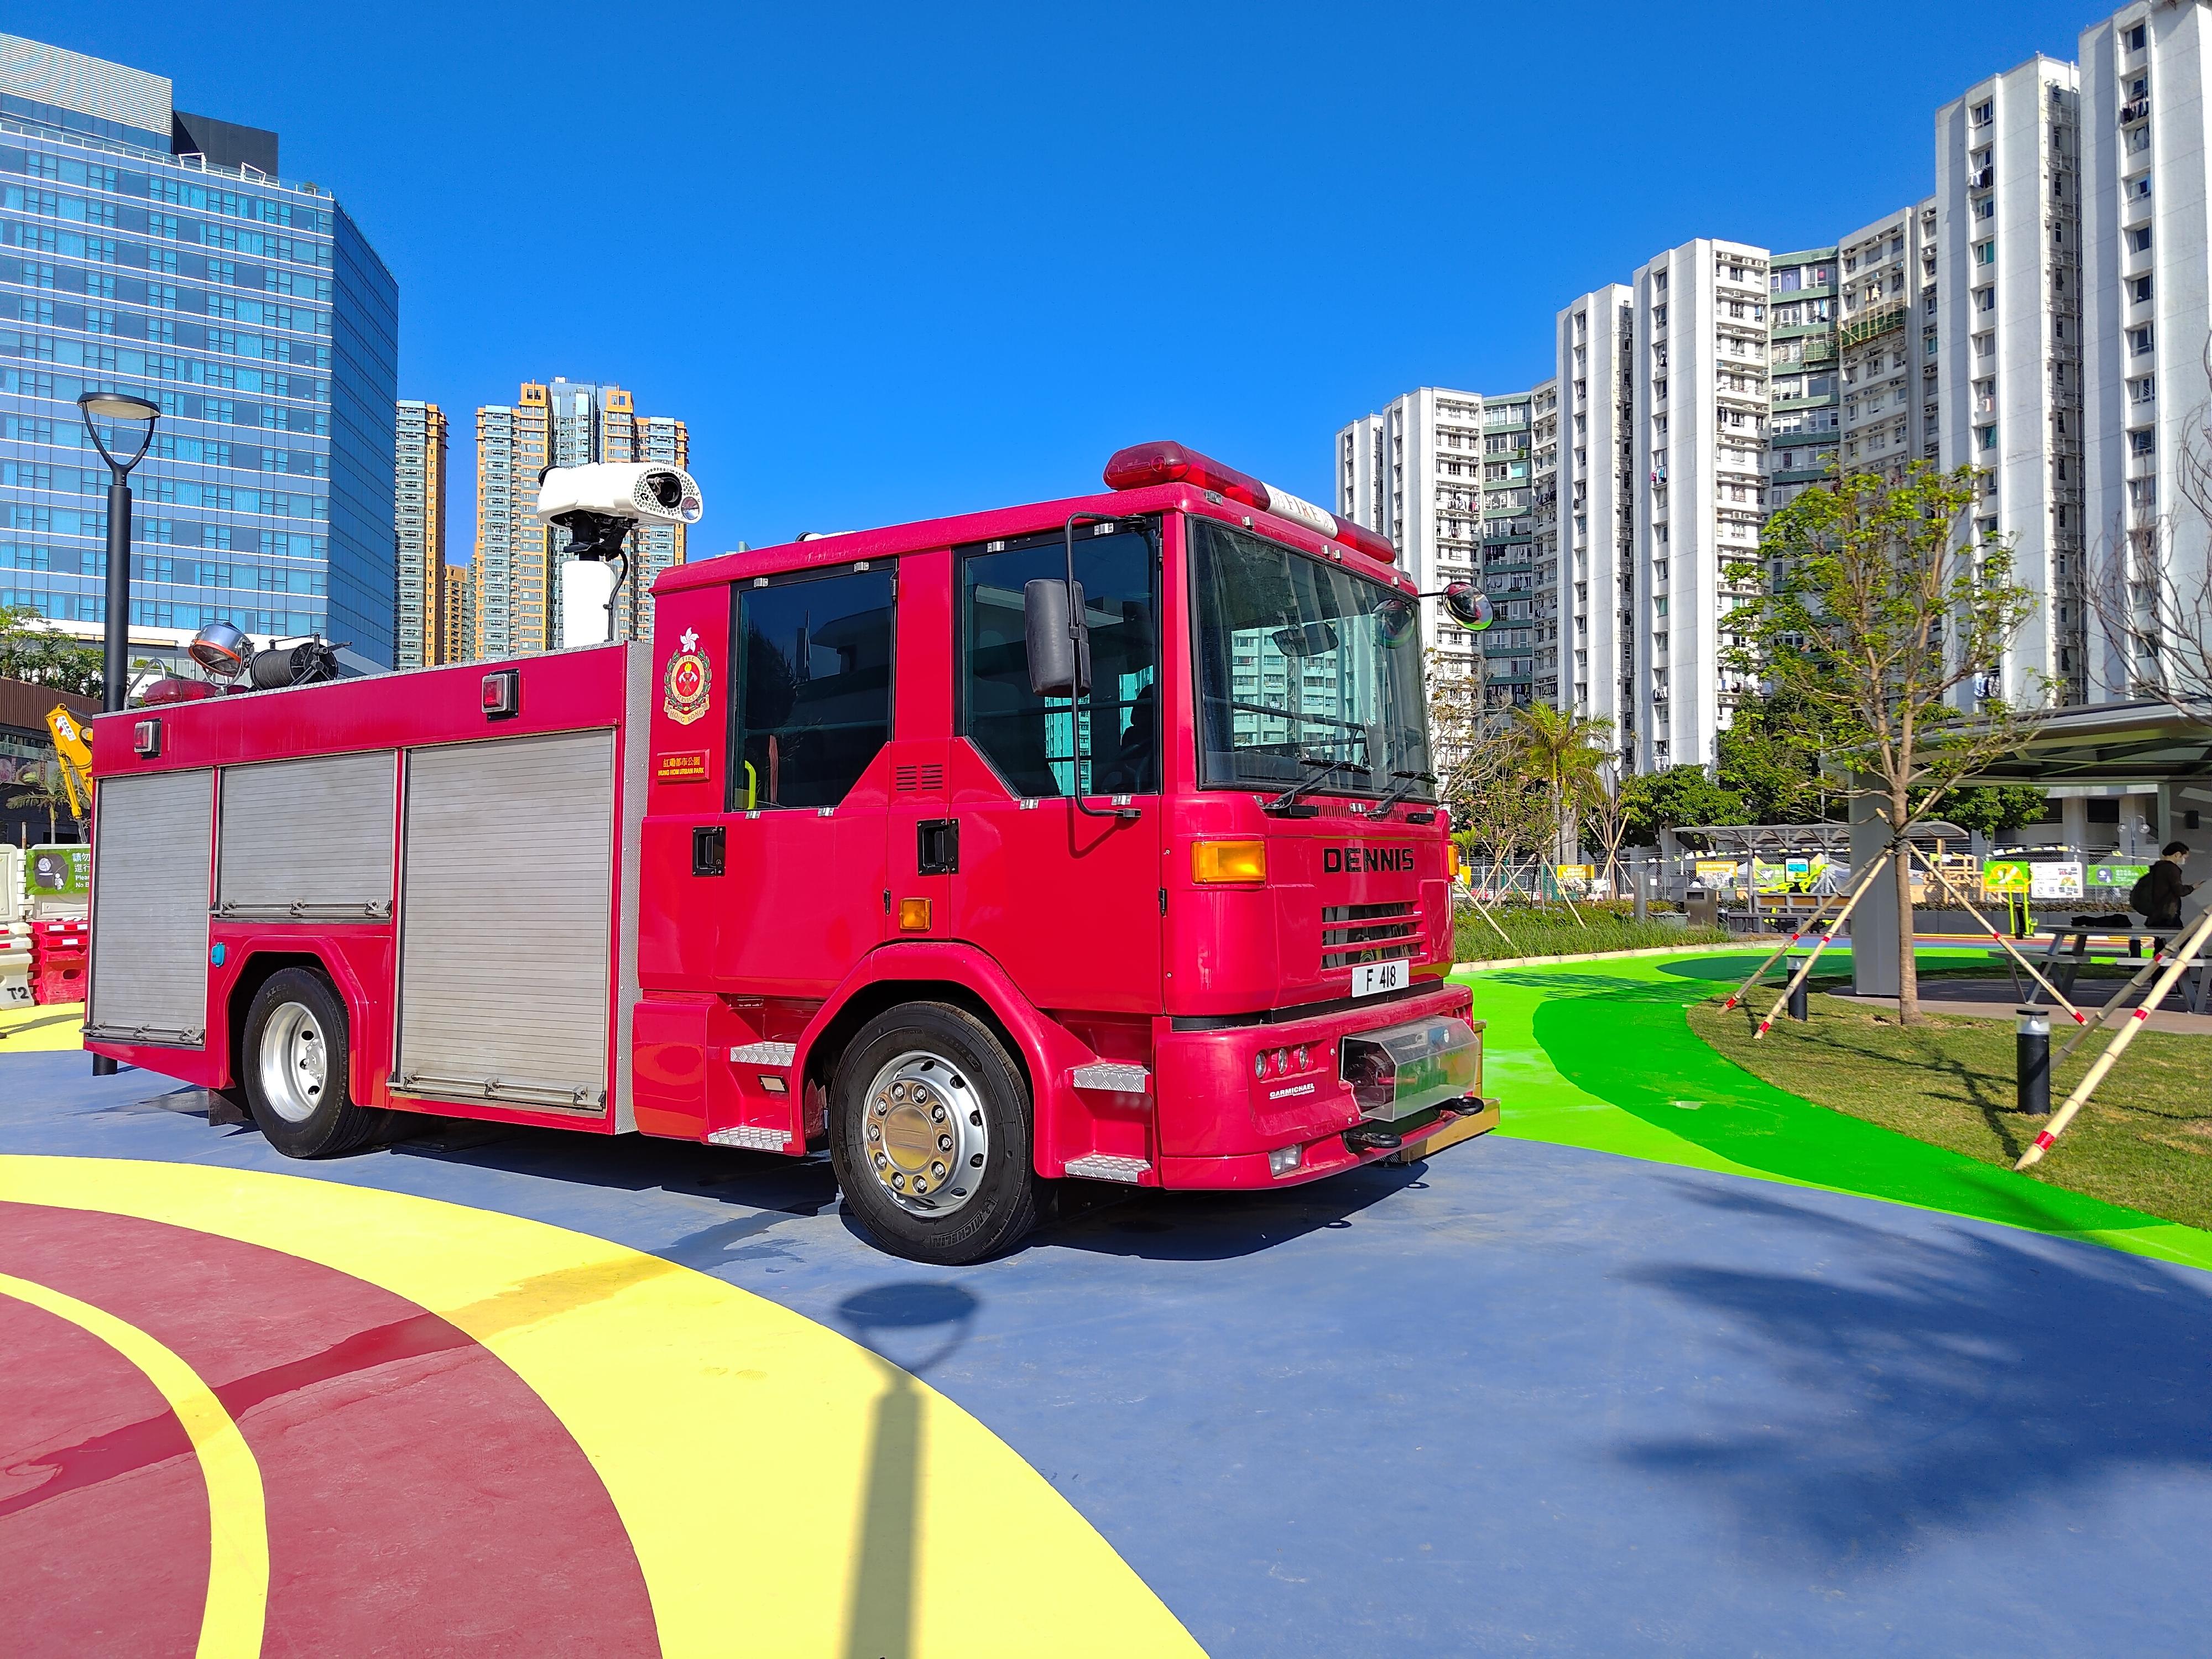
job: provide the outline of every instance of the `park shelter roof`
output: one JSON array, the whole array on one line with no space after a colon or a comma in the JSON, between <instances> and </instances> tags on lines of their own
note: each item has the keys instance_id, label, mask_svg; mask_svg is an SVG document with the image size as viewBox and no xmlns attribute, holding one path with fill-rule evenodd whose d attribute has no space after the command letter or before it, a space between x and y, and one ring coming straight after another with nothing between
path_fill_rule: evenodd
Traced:
<instances>
[{"instance_id":1,"label":"park shelter roof","mask_svg":"<svg viewBox=\"0 0 2212 1659\"><path fill-rule=\"evenodd\" d=\"M1984 768L1973 781L1984 783L2025 783L2049 788L2077 784L2154 783L2212 778L2212 718L2154 700L2094 705L2058 711L2038 720L2020 747Z\"/></svg>"},{"instance_id":2,"label":"park shelter roof","mask_svg":"<svg viewBox=\"0 0 2212 1659\"><path fill-rule=\"evenodd\" d=\"M1813 851L1848 854L1850 826L1846 823L1823 822L1806 824L1679 826L1673 833L1686 842L1694 838L1704 842L1705 849L1723 855L1773 854ZM1925 820L1912 826L1911 840L1926 848L1940 842L1966 843L1970 833L1960 825L1942 820Z\"/></svg>"}]
</instances>

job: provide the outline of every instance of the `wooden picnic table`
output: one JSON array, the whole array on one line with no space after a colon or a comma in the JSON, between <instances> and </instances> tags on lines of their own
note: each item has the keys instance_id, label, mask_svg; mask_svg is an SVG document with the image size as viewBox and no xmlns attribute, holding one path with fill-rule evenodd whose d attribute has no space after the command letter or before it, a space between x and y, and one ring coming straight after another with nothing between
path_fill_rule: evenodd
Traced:
<instances>
[{"instance_id":1,"label":"wooden picnic table","mask_svg":"<svg viewBox=\"0 0 2212 1659\"><path fill-rule=\"evenodd\" d=\"M2067 924L2051 926L2039 969L2070 1001L2081 969L2093 962L2140 965L2160 940L2172 940L2181 929ZM2186 993L2190 1012L2204 1013L2212 982L2201 959L2189 969L2194 981ZM2005 960L2017 994L2026 1006L2036 1006L2042 989L2026 978L2008 952L1997 949L1989 953ZM2124 951L2116 945L2100 950L2093 940L2126 941Z\"/></svg>"}]
</instances>

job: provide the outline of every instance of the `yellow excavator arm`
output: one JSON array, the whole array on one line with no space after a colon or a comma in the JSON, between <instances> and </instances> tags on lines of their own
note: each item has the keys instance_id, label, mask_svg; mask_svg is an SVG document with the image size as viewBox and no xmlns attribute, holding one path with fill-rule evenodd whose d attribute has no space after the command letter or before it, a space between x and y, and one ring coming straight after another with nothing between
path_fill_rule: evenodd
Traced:
<instances>
[{"instance_id":1,"label":"yellow excavator arm","mask_svg":"<svg viewBox=\"0 0 2212 1659\"><path fill-rule=\"evenodd\" d=\"M57 754L71 806L72 816L82 823L92 798L88 775L92 763L92 731L80 724L65 706L57 705L46 719Z\"/></svg>"}]
</instances>

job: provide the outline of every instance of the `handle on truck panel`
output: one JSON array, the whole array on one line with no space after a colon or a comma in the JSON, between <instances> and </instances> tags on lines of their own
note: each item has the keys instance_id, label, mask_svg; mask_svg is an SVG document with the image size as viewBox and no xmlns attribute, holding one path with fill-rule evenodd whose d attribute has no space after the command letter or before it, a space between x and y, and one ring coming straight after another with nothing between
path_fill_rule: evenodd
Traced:
<instances>
[{"instance_id":1,"label":"handle on truck panel","mask_svg":"<svg viewBox=\"0 0 2212 1659\"><path fill-rule=\"evenodd\" d=\"M692 873L696 876L720 877L725 873L726 838L725 825L694 826L692 833Z\"/></svg>"},{"instance_id":2,"label":"handle on truck panel","mask_svg":"<svg viewBox=\"0 0 2212 1659\"><path fill-rule=\"evenodd\" d=\"M744 762L744 766L746 777L745 810L751 811L756 809L757 788L757 774L755 766L750 762Z\"/></svg>"},{"instance_id":3,"label":"handle on truck panel","mask_svg":"<svg viewBox=\"0 0 2212 1659\"><path fill-rule=\"evenodd\" d=\"M922 820L917 823L917 873L922 875L942 875L957 872L958 866L959 827L957 819Z\"/></svg>"}]
</instances>

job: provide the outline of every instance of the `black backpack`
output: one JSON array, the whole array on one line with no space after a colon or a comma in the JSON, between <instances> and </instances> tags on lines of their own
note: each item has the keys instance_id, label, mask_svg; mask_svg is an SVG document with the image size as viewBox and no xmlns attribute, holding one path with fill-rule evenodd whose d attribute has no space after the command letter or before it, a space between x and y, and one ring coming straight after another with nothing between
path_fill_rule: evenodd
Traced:
<instances>
[{"instance_id":1,"label":"black backpack","mask_svg":"<svg viewBox=\"0 0 2212 1659\"><path fill-rule=\"evenodd\" d=\"M2152 872L2148 870L2133 884L2129 896L2129 907L2136 913L2148 916L2154 896Z\"/></svg>"}]
</instances>

